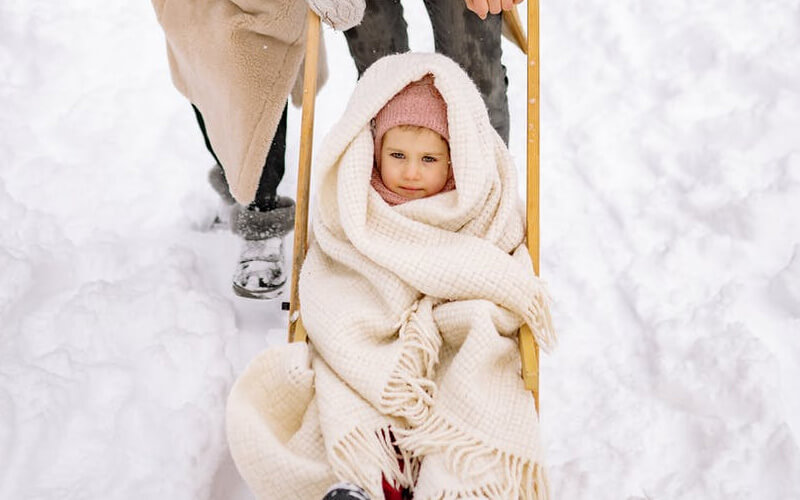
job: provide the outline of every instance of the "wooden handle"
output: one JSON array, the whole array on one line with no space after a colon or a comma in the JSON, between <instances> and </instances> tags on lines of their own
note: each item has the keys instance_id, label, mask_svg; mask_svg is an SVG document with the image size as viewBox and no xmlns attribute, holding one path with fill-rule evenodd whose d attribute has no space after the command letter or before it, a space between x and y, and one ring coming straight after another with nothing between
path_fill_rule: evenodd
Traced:
<instances>
[{"instance_id":1,"label":"wooden handle","mask_svg":"<svg viewBox=\"0 0 800 500\"><path fill-rule=\"evenodd\" d=\"M503 11L503 20L508 28L516 44L523 53L527 54L528 46L528 42L525 34L523 30L519 14L516 8L516 4L511 10Z\"/></svg>"},{"instance_id":2,"label":"wooden handle","mask_svg":"<svg viewBox=\"0 0 800 500\"><path fill-rule=\"evenodd\" d=\"M303 91L303 101L297 187L291 286L289 318L289 331L288 338L289 342L298 341L305 341L305 331L299 318L299 293L298 286L300 270L307 250L310 179L313 139L314 111L317 83L317 69L319 56L320 34L320 20L317 14L309 9L307 20L306 49L305 53ZM298 325L302 333L298 332Z\"/></svg>"}]
</instances>

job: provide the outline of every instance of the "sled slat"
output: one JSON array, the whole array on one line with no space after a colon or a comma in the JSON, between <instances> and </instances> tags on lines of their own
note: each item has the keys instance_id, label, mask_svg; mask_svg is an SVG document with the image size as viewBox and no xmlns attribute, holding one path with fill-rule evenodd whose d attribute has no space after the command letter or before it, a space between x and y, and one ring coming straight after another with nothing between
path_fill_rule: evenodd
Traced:
<instances>
[{"instance_id":1,"label":"sled slat","mask_svg":"<svg viewBox=\"0 0 800 500\"><path fill-rule=\"evenodd\" d=\"M540 182L539 142L540 138L539 113L539 0L528 0L528 9L527 94L527 184L526 189L527 245L534 267L534 271L538 277L540 270ZM531 390L534 396L537 413L539 412L539 349L530 330L525 326L520 332L519 342L522 361L522 371L526 389Z\"/></svg>"},{"instance_id":2,"label":"sled slat","mask_svg":"<svg viewBox=\"0 0 800 500\"><path fill-rule=\"evenodd\" d=\"M537 396L538 382L538 350L532 332L528 326L524 325L520 330L519 334L520 352L522 360L522 376L525 389L534 392L534 396Z\"/></svg>"}]
</instances>

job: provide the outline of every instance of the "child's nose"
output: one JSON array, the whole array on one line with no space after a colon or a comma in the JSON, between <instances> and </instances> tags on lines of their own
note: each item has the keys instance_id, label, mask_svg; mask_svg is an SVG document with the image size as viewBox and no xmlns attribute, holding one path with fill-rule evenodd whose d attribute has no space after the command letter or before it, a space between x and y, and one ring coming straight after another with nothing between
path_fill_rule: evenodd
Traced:
<instances>
[{"instance_id":1,"label":"child's nose","mask_svg":"<svg viewBox=\"0 0 800 500\"><path fill-rule=\"evenodd\" d=\"M417 161L409 161L404 171L404 175L406 179L417 179L419 176L421 170L420 166Z\"/></svg>"}]
</instances>

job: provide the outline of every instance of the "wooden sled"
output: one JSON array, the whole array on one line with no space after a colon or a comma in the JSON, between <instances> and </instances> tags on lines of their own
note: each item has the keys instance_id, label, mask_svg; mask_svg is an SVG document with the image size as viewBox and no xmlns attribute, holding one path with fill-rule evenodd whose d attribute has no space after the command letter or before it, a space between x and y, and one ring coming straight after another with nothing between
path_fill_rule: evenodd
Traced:
<instances>
[{"instance_id":1,"label":"wooden sled","mask_svg":"<svg viewBox=\"0 0 800 500\"><path fill-rule=\"evenodd\" d=\"M297 183L296 208L290 300L289 305L289 342L303 342L308 339L299 314L299 297L298 286L300 270L307 250L308 220L315 98L317 85L317 68L319 55L320 19L313 11L309 10L308 17L301 126L301 134ZM527 187L526 192L527 244L534 266L534 272L539 275L539 196L540 192L539 177L539 25L539 0L528 0L528 33L532 35L526 39L516 9L504 12L504 21L514 40L527 56ZM526 389L532 391L538 414L539 410L539 349L529 328L526 324L520 329L519 342L522 364L522 375Z\"/></svg>"}]
</instances>

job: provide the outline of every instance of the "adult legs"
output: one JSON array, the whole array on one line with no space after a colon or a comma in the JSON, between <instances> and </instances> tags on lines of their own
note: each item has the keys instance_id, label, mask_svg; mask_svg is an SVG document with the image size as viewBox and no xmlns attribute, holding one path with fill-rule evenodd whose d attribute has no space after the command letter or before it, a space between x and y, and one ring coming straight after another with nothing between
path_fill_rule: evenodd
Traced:
<instances>
[{"instance_id":1,"label":"adult legs","mask_svg":"<svg viewBox=\"0 0 800 500\"><path fill-rule=\"evenodd\" d=\"M209 140L202 115L198 109L192 105L207 148L217 162L209 174L210 184L226 203L231 206L231 229L245 240L233 278L233 290L239 295L251 298L272 298L280 294L285 283L283 244L283 238L294 226L294 202L289 198L277 196L277 188L285 172L286 129L287 125L287 107L283 112L263 167L254 201L246 207L236 204L230 193L223 169Z\"/></svg>"},{"instance_id":2,"label":"adult legs","mask_svg":"<svg viewBox=\"0 0 800 500\"><path fill-rule=\"evenodd\" d=\"M359 78L367 68L378 59L387 55L409 51L407 25L403 17L403 10L400 0L367 0L363 20L359 25L344 32L350 52L356 65Z\"/></svg>"},{"instance_id":3,"label":"adult legs","mask_svg":"<svg viewBox=\"0 0 800 500\"><path fill-rule=\"evenodd\" d=\"M501 45L502 15L490 15L484 21L466 8L464 0L424 0L432 24L436 51L449 57L463 67L479 89L486 104L492 125L505 142L508 143L509 131L509 119L506 70L501 61L502 52Z\"/></svg>"},{"instance_id":4,"label":"adult legs","mask_svg":"<svg viewBox=\"0 0 800 500\"><path fill-rule=\"evenodd\" d=\"M285 172L286 131L287 127L287 107L284 107L283 112L270 147L262 172L254 201L247 208L265 212L274 209L277 203L277 188ZM192 105L199 126L203 134L205 145L217 164L212 175L218 179L211 179L212 184L217 192L225 199L232 199L228 190L227 182L224 177L224 172L209 140L202 115L196 106Z\"/></svg>"},{"instance_id":5,"label":"adult legs","mask_svg":"<svg viewBox=\"0 0 800 500\"><path fill-rule=\"evenodd\" d=\"M502 15L489 15L485 21L467 9L463 0L424 0L433 28L436 51L449 57L461 65L477 85L486 103L491 123L507 144L509 135L509 119L506 70L501 61L501 43ZM403 17L403 10L399 0L367 0L362 24L344 32L360 78L363 71L379 58L390 54L409 51L407 25Z\"/></svg>"}]
</instances>

